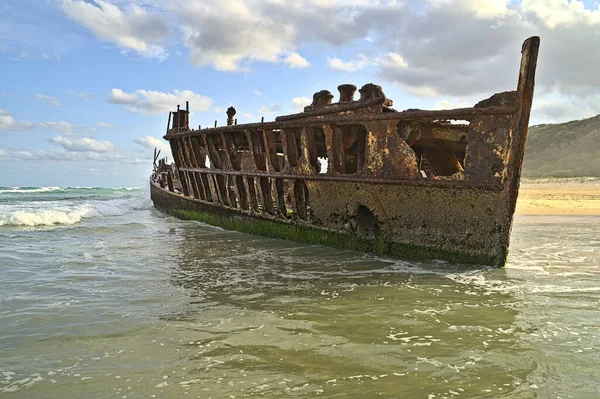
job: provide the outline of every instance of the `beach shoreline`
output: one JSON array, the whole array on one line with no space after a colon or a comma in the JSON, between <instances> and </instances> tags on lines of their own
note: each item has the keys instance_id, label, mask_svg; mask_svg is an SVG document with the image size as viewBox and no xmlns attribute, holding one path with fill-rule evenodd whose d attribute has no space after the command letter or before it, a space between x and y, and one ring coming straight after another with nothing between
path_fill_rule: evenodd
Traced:
<instances>
[{"instance_id":1,"label":"beach shoreline","mask_svg":"<svg viewBox=\"0 0 600 399\"><path fill-rule=\"evenodd\" d=\"M557 215L590 216L600 215L600 178L573 178L571 179L541 179L537 180L523 179L521 183L516 209L516 215Z\"/></svg>"}]
</instances>

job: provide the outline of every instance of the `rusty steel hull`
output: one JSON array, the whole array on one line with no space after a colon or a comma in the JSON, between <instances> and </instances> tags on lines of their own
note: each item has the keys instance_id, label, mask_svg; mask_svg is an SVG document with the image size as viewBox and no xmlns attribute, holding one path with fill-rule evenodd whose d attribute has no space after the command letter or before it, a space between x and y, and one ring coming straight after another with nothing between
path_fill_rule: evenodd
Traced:
<instances>
[{"instance_id":1,"label":"rusty steel hull","mask_svg":"<svg viewBox=\"0 0 600 399\"><path fill-rule=\"evenodd\" d=\"M227 110L227 126L204 129L189 129L189 108L170 113L165 140L169 141L174 161L170 166L162 159L150 179L152 200L157 208L174 215L244 232L305 242L413 258L444 259L455 262L502 266L506 261L513 215L517 198L533 93L539 38L533 37L524 42L516 91L497 93L468 109L436 111L408 110L397 113L379 85L367 84L360 89L361 99L353 101L354 85L340 85L340 102L331 103L333 97L327 89L316 93L303 113L278 117L275 121L237 125L233 106Z\"/></svg>"},{"instance_id":2,"label":"rusty steel hull","mask_svg":"<svg viewBox=\"0 0 600 399\"><path fill-rule=\"evenodd\" d=\"M344 182L323 182L315 181L308 184L312 207L313 222L309 223L292 217L288 219L218 205L172 192L151 182L151 198L157 209L184 219L193 219L226 228L264 236L283 238L310 243L383 254L389 254L411 259L441 259L462 263L503 266L505 262L509 243L510 216L504 207L499 208L492 205L507 199L508 191L465 187L432 187L401 185L373 184L358 189L355 184ZM360 209L368 209L372 212L361 216ZM334 205L328 200L332 196L339 199ZM435 213L434 209L444 209Z\"/></svg>"}]
</instances>

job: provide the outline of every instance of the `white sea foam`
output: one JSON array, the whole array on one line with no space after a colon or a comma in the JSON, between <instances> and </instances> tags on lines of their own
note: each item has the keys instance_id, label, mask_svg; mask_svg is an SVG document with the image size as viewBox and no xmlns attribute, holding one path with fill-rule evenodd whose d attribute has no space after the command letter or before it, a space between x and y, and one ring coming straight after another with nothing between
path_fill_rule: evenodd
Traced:
<instances>
[{"instance_id":1,"label":"white sea foam","mask_svg":"<svg viewBox=\"0 0 600 399\"><path fill-rule=\"evenodd\" d=\"M24 208L12 207L8 206L0 207L0 226L10 225L15 226L32 226L71 225L81 222L83 218L119 216L131 213L137 210L148 209L152 206L149 199L143 198L121 198L104 201L91 201L81 204L66 205L59 202L40 203L40 207L36 208L31 206L31 204Z\"/></svg>"},{"instance_id":2,"label":"white sea foam","mask_svg":"<svg viewBox=\"0 0 600 399\"><path fill-rule=\"evenodd\" d=\"M80 222L82 218L89 210L85 205L69 211L53 210L48 209L44 210L18 211L10 212L5 215L0 215L0 226L7 225L36 226L45 225L55 225L59 224L70 225Z\"/></svg>"},{"instance_id":3,"label":"white sea foam","mask_svg":"<svg viewBox=\"0 0 600 399\"><path fill-rule=\"evenodd\" d=\"M0 189L0 193L31 193L48 192L60 190L63 188L59 187L34 187L30 188L10 187L12 188L4 189Z\"/></svg>"}]
</instances>

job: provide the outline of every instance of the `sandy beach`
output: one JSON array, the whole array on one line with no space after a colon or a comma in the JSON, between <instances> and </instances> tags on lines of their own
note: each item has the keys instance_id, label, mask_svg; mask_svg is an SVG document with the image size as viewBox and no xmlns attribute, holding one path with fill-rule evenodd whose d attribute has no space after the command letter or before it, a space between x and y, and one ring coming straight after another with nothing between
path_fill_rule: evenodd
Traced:
<instances>
[{"instance_id":1,"label":"sandy beach","mask_svg":"<svg viewBox=\"0 0 600 399\"><path fill-rule=\"evenodd\" d=\"M600 178L575 178L571 179L548 179L532 180L522 179L516 210L516 214L521 215L600 215Z\"/></svg>"}]
</instances>

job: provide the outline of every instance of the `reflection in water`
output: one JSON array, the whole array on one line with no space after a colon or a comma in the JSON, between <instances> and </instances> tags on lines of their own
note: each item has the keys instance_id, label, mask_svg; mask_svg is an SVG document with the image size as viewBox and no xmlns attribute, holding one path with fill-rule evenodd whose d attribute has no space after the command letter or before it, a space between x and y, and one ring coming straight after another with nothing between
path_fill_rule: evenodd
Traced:
<instances>
[{"instance_id":1,"label":"reflection in water","mask_svg":"<svg viewBox=\"0 0 600 399\"><path fill-rule=\"evenodd\" d=\"M484 272L446 264L404 262L351 252L265 239L215 230L206 231L188 230L178 244L178 266L172 270L172 283L185 289L191 300L182 312L169 316L170 321L194 332L193 339L182 348L198 385L224 396L261 393L278 398L290 392L352 397L410 395L445 397L456 395L467 397L490 394L531 395L527 377L536 367L535 362L523 358L518 335L523 332L514 324L520 302L502 280L503 271L488 270L497 277L493 284L482 283Z\"/></svg>"},{"instance_id":2,"label":"reflection in water","mask_svg":"<svg viewBox=\"0 0 600 399\"><path fill-rule=\"evenodd\" d=\"M597 343L600 329L600 240L600 218L520 218L515 225L507 269L467 269L461 265L409 262L235 233L171 218L150 209L139 209L129 214L87 219L70 227L0 229L0 269L0 397L21 398L91 397L96 398L241 398L245 397L434 398L454 397L567 398L600 398Z\"/></svg>"}]
</instances>

